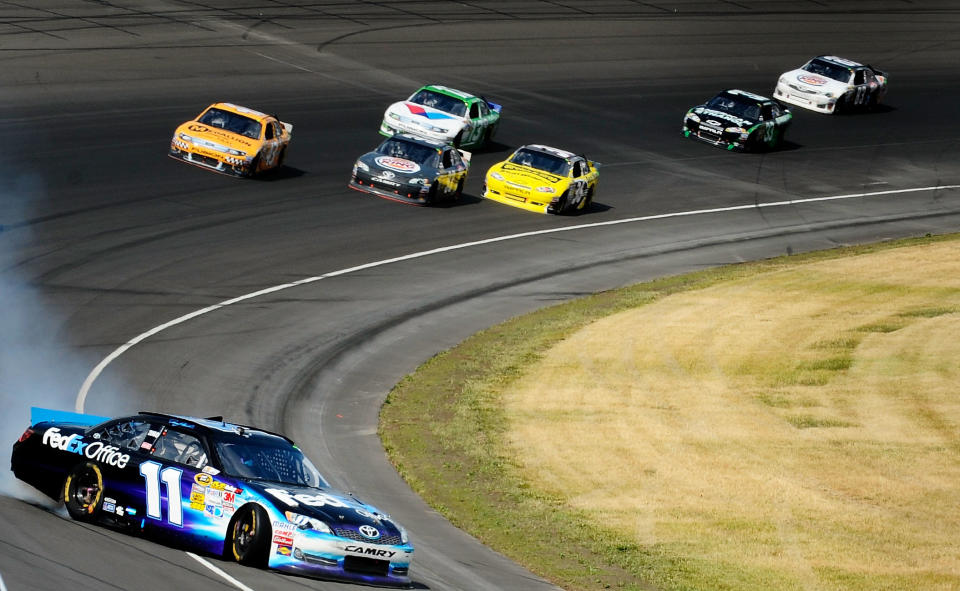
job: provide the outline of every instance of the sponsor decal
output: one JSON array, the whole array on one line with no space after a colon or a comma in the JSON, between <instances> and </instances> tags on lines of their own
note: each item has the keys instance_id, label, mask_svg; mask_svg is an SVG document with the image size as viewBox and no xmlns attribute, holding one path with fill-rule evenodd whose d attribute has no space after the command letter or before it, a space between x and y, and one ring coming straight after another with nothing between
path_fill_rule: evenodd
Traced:
<instances>
[{"instance_id":1,"label":"sponsor decal","mask_svg":"<svg viewBox=\"0 0 960 591\"><path fill-rule=\"evenodd\" d=\"M194 503L203 504L205 501L205 497L204 493L200 492L201 493L195 492L191 492L190 500L192 505Z\"/></svg>"},{"instance_id":2,"label":"sponsor decal","mask_svg":"<svg viewBox=\"0 0 960 591\"><path fill-rule=\"evenodd\" d=\"M204 508L204 513L208 516L216 518L220 518L224 515L222 506L217 505L213 505L207 504Z\"/></svg>"},{"instance_id":3,"label":"sponsor decal","mask_svg":"<svg viewBox=\"0 0 960 591\"><path fill-rule=\"evenodd\" d=\"M234 503L236 494L234 492L224 491L223 494L223 499L224 503Z\"/></svg>"},{"instance_id":4,"label":"sponsor decal","mask_svg":"<svg viewBox=\"0 0 960 591\"><path fill-rule=\"evenodd\" d=\"M370 519L374 519L379 521L379 518L368 511L362 508L356 508L355 511L357 515Z\"/></svg>"},{"instance_id":5,"label":"sponsor decal","mask_svg":"<svg viewBox=\"0 0 960 591\"><path fill-rule=\"evenodd\" d=\"M206 473L201 472L195 475L194 480L197 484L203 487L209 487L213 481L213 477Z\"/></svg>"},{"instance_id":6,"label":"sponsor decal","mask_svg":"<svg viewBox=\"0 0 960 591\"><path fill-rule=\"evenodd\" d=\"M188 428L194 428L195 426L194 424L177 420L172 420L168 423L172 426L178 426Z\"/></svg>"},{"instance_id":7,"label":"sponsor decal","mask_svg":"<svg viewBox=\"0 0 960 591\"><path fill-rule=\"evenodd\" d=\"M287 545L291 547L294 541L291 536L282 535L278 533L273 536L273 543Z\"/></svg>"},{"instance_id":8,"label":"sponsor decal","mask_svg":"<svg viewBox=\"0 0 960 591\"><path fill-rule=\"evenodd\" d=\"M290 556L292 552L292 546L278 546L276 550L277 554L285 556Z\"/></svg>"},{"instance_id":9,"label":"sponsor decal","mask_svg":"<svg viewBox=\"0 0 960 591\"><path fill-rule=\"evenodd\" d=\"M120 506L117 506L115 511L118 516L124 516L125 512L124 507Z\"/></svg>"},{"instance_id":10,"label":"sponsor decal","mask_svg":"<svg viewBox=\"0 0 960 591\"><path fill-rule=\"evenodd\" d=\"M208 465L203 468L202 471L203 472L208 474L215 475L219 474L219 470Z\"/></svg>"},{"instance_id":11,"label":"sponsor decal","mask_svg":"<svg viewBox=\"0 0 960 591\"><path fill-rule=\"evenodd\" d=\"M801 74L796 77L801 82L814 86L821 86L827 84L827 79L817 75L811 74Z\"/></svg>"},{"instance_id":12,"label":"sponsor decal","mask_svg":"<svg viewBox=\"0 0 960 591\"><path fill-rule=\"evenodd\" d=\"M375 163L380 166L386 168L406 173L413 173L420 170L420 166L415 162L405 159L386 156L380 156L375 159Z\"/></svg>"},{"instance_id":13,"label":"sponsor decal","mask_svg":"<svg viewBox=\"0 0 960 591\"><path fill-rule=\"evenodd\" d=\"M542 179L552 183L557 182L563 178L559 176L526 166L519 165L507 162L501 168L502 171L523 177L532 177L538 179Z\"/></svg>"},{"instance_id":14,"label":"sponsor decal","mask_svg":"<svg viewBox=\"0 0 960 591\"><path fill-rule=\"evenodd\" d=\"M115 501L112 499L104 499L102 506L103 511L109 513L115 512L116 508Z\"/></svg>"},{"instance_id":15,"label":"sponsor decal","mask_svg":"<svg viewBox=\"0 0 960 591\"><path fill-rule=\"evenodd\" d=\"M442 112L432 111L428 111L423 107L419 105L411 103L405 103L406 106L413 115L421 116L431 120L448 119L454 119L454 116Z\"/></svg>"},{"instance_id":16,"label":"sponsor decal","mask_svg":"<svg viewBox=\"0 0 960 591\"><path fill-rule=\"evenodd\" d=\"M288 532L292 533L295 528L294 524L283 521L275 520L271 523L275 532Z\"/></svg>"},{"instance_id":17,"label":"sponsor decal","mask_svg":"<svg viewBox=\"0 0 960 591\"><path fill-rule=\"evenodd\" d=\"M363 525L358 528L358 530L362 536L371 539L376 539L380 537L380 533L375 527L368 525Z\"/></svg>"},{"instance_id":18,"label":"sponsor decal","mask_svg":"<svg viewBox=\"0 0 960 591\"><path fill-rule=\"evenodd\" d=\"M150 450L152 447L152 443L149 441L145 441L140 445L140 449L146 450Z\"/></svg>"},{"instance_id":19,"label":"sponsor decal","mask_svg":"<svg viewBox=\"0 0 960 591\"><path fill-rule=\"evenodd\" d=\"M196 501L191 500L190 504L190 508L194 510L200 511L204 511L205 505L202 500L198 502Z\"/></svg>"},{"instance_id":20,"label":"sponsor decal","mask_svg":"<svg viewBox=\"0 0 960 591\"><path fill-rule=\"evenodd\" d=\"M386 550L353 545L347 545L344 550L347 552L369 556L381 557L382 558L392 558L397 552Z\"/></svg>"},{"instance_id":21,"label":"sponsor decal","mask_svg":"<svg viewBox=\"0 0 960 591\"><path fill-rule=\"evenodd\" d=\"M288 506L293 507L299 506L301 503L308 506L318 507L325 506L345 508L350 507L346 503L332 496L322 493L313 495L301 493L297 494L293 494L286 490L273 488L268 488L264 491L271 495Z\"/></svg>"},{"instance_id":22,"label":"sponsor decal","mask_svg":"<svg viewBox=\"0 0 960 591\"><path fill-rule=\"evenodd\" d=\"M99 441L85 442L82 436L75 434L67 436L61 435L59 427L50 427L43 435L42 444L57 449L77 454L102 463L120 468L125 468L131 457L127 454L121 453L119 448Z\"/></svg>"}]
</instances>

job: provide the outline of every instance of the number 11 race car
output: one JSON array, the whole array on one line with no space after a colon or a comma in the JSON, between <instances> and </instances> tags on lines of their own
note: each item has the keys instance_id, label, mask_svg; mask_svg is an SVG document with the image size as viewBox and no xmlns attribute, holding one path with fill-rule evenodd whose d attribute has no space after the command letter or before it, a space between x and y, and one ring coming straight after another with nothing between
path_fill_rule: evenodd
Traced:
<instances>
[{"instance_id":1,"label":"number 11 race car","mask_svg":"<svg viewBox=\"0 0 960 591\"><path fill-rule=\"evenodd\" d=\"M317 470L292 441L278 434L226 422L219 417L206 419L151 413L112 419L34 408L31 425L14 445L11 460L14 475L55 499L62 499L73 519L109 525L132 533L140 533L204 552L224 555L241 563L321 578L349 580L373 585L409 585L408 571L414 550L405 531L387 515L351 496L332 490Z\"/></svg>"}]
</instances>

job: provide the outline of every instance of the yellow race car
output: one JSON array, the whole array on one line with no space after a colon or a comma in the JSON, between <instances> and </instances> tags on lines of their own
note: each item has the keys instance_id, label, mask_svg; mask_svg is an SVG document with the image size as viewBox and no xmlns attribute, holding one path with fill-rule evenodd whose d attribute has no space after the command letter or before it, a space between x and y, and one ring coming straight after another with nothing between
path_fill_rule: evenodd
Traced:
<instances>
[{"instance_id":1,"label":"yellow race car","mask_svg":"<svg viewBox=\"0 0 960 591\"><path fill-rule=\"evenodd\" d=\"M169 156L195 165L231 175L249 177L282 165L292 134L293 126L264 113L229 103L214 103L193 120L181 124L174 133L171 142Z\"/></svg>"},{"instance_id":2,"label":"yellow race car","mask_svg":"<svg viewBox=\"0 0 960 591\"><path fill-rule=\"evenodd\" d=\"M582 211L589 208L596 190L599 176L597 164L580 155L543 145L532 144L520 147L506 160L492 166L487 172L482 194L484 198L538 213L564 214Z\"/></svg>"}]
</instances>

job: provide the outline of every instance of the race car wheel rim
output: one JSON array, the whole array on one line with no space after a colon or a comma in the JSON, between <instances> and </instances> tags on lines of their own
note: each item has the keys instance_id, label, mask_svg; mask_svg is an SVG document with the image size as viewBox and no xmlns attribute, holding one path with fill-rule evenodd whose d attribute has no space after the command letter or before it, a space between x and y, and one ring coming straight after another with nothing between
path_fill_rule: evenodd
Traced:
<instances>
[{"instance_id":1,"label":"race car wheel rim","mask_svg":"<svg viewBox=\"0 0 960 591\"><path fill-rule=\"evenodd\" d=\"M87 464L76 468L66 479L64 490L64 500L69 513L74 519L83 520L92 519L103 494L103 479L98 466Z\"/></svg>"},{"instance_id":2,"label":"race car wheel rim","mask_svg":"<svg viewBox=\"0 0 960 591\"><path fill-rule=\"evenodd\" d=\"M245 559L251 548L253 540L256 535L256 513L253 511L248 511L244 516L235 523L234 530L234 549L235 557L239 560Z\"/></svg>"}]
</instances>

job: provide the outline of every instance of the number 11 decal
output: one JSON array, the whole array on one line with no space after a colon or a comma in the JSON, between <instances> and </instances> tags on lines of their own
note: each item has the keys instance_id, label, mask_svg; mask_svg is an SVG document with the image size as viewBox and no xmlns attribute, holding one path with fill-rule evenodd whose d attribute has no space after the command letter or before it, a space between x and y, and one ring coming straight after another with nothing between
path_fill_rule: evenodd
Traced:
<instances>
[{"instance_id":1,"label":"number 11 decal","mask_svg":"<svg viewBox=\"0 0 960 591\"><path fill-rule=\"evenodd\" d=\"M157 520L162 519L161 510L161 499L160 488L161 482L166 485L167 493L167 519L170 524L180 527L183 525L183 518L181 500L181 481L182 469L171 467L161 469L161 464L153 461L147 461L140 464L140 474L144 477L146 485L146 512L148 517Z\"/></svg>"}]
</instances>

